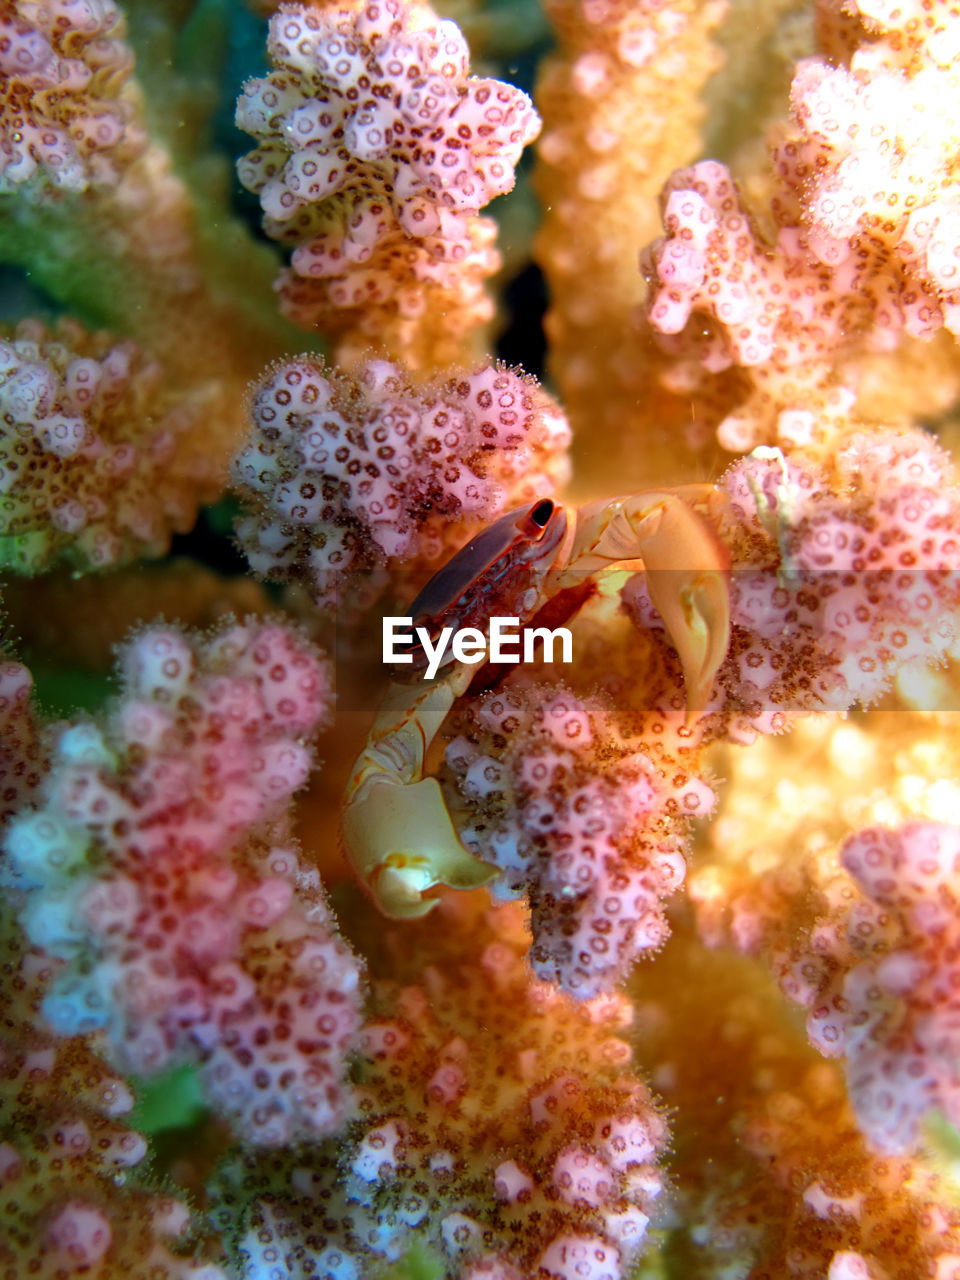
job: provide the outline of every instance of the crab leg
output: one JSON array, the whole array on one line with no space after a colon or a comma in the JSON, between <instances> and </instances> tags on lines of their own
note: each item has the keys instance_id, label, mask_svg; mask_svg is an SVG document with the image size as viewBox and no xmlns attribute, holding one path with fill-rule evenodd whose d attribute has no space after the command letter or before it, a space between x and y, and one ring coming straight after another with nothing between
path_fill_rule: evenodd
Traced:
<instances>
[{"instance_id":1,"label":"crab leg","mask_svg":"<svg viewBox=\"0 0 960 1280\"><path fill-rule=\"evenodd\" d=\"M430 911L437 900L424 898L423 892L440 883L465 890L490 882L497 870L468 853L456 833L436 779L423 776L426 753L457 697L466 690L475 669L460 664L443 677L411 686L391 684L347 787L342 822L346 856L384 914L395 917L415 918Z\"/></svg>"},{"instance_id":2,"label":"crab leg","mask_svg":"<svg viewBox=\"0 0 960 1280\"><path fill-rule=\"evenodd\" d=\"M684 673L688 720L706 706L717 670L727 653L729 634L729 556L707 519L695 509L695 505L709 511L717 492L711 485L693 485L670 490L650 491L581 507L564 578L638 558L643 561L650 596L678 653Z\"/></svg>"}]
</instances>

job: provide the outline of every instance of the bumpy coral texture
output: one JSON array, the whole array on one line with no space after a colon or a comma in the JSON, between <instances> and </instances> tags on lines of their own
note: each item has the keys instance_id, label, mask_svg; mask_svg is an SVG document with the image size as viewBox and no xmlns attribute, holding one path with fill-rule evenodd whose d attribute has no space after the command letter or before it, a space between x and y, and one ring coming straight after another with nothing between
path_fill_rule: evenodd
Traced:
<instances>
[{"instance_id":1,"label":"bumpy coral texture","mask_svg":"<svg viewBox=\"0 0 960 1280\"><path fill-rule=\"evenodd\" d=\"M540 123L527 96L508 84L469 76L469 50L456 24L440 20L427 5L377 0L369 3L284 8L271 20L269 52L279 68L266 79L249 82L238 104L237 125L261 139L261 145L239 163L240 181L260 195L268 233L295 246L291 270L280 282L285 310L295 321L331 334L357 328L356 345L377 341L413 357L415 329L425 325L434 341L449 341L451 329L461 334L492 316L482 282L498 268L493 225L475 216L488 201L514 187L514 169L523 147L535 137Z\"/></svg>"},{"instance_id":2,"label":"bumpy coral texture","mask_svg":"<svg viewBox=\"0 0 960 1280\"><path fill-rule=\"evenodd\" d=\"M661 474L672 484L677 476L677 450L692 428L696 433L703 406L687 397L673 405L657 386L655 344L638 342L635 312L644 299L645 283L636 268L637 247L660 233L657 195L670 172L702 153L703 88L721 59L709 36L726 12L724 0L544 0L557 43L539 66L535 97L544 121L534 178L543 213L533 251L547 278L550 306L546 319L550 373L572 422L579 447L578 474L588 490L616 473L635 486L654 483ZM643 435L644 449L636 449L637 431Z\"/></svg>"},{"instance_id":3,"label":"bumpy coral texture","mask_svg":"<svg viewBox=\"0 0 960 1280\"><path fill-rule=\"evenodd\" d=\"M668 934L664 901L682 885L685 873L684 848L689 818L708 815L715 801L709 786L677 765L665 769L647 740L624 733L606 699L579 697L567 690L515 683L460 716L461 733L447 747L447 762L471 808L470 822L460 833L466 845L501 870L492 892L507 898L528 891L534 940L530 958L537 974L581 998L593 997L622 981L637 956L657 950Z\"/></svg>"},{"instance_id":4,"label":"bumpy coral texture","mask_svg":"<svg viewBox=\"0 0 960 1280\"><path fill-rule=\"evenodd\" d=\"M384 361L368 361L353 378L325 368L307 356L280 365L260 387L253 402L254 437L233 465L242 492L261 506L260 514L242 519L237 530L254 570L271 576L303 578L319 604L333 604L351 587L363 591L370 570L386 566L412 573L437 564L488 519L515 505L552 494L567 476L566 449L570 433L560 410L533 379L508 369L486 365L470 373L413 387L399 367Z\"/></svg>"},{"instance_id":5,"label":"bumpy coral texture","mask_svg":"<svg viewBox=\"0 0 960 1280\"><path fill-rule=\"evenodd\" d=\"M924 1277L952 1280L960 1263L960 1214L950 1180L938 1178L923 1158L893 1157L871 1151L857 1125L837 1064L823 1060L807 1042L801 1026L761 967L728 950L710 951L699 944L682 917L654 972L639 968L632 986L637 1012L637 1054L643 1067L655 1079L675 1117L674 1194L672 1205L678 1224L668 1247L668 1274L696 1279L731 1275L756 1280L911 1280Z\"/></svg>"},{"instance_id":6,"label":"bumpy coral texture","mask_svg":"<svg viewBox=\"0 0 960 1280\"><path fill-rule=\"evenodd\" d=\"M29 670L22 664L10 661L0 661L0 825L4 826L13 815L32 800L39 786L48 764L45 748L38 734L31 702L33 681Z\"/></svg>"},{"instance_id":7,"label":"bumpy coral texture","mask_svg":"<svg viewBox=\"0 0 960 1280\"><path fill-rule=\"evenodd\" d=\"M129 82L133 67L133 54L125 42L121 10L110 0L5 0L0 9L0 194L26 190L33 197L116 185L125 167L140 153L146 142Z\"/></svg>"},{"instance_id":8,"label":"bumpy coral texture","mask_svg":"<svg viewBox=\"0 0 960 1280\"><path fill-rule=\"evenodd\" d=\"M49 777L36 812L20 814L9 830L4 881L23 894L22 922L30 941L65 963L42 1004L47 1022L63 1036L101 1032L110 1056L126 1070L147 1075L180 1060L200 1060L207 1097L255 1143L276 1144L328 1131L342 1119L344 1056L358 1023L358 965L332 926L316 874L300 866L283 819L289 799L307 778L312 760L306 742L329 710L328 670L305 642L280 625L229 625L203 644L163 627L145 631L126 645L122 660L125 694L104 725L84 721L59 732Z\"/></svg>"},{"instance_id":9,"label":"bumpy coral texture","mask_svg":"<svg viewBox=\"0 0 960 1280\"><path fill-rule=\"evenodd\" d=\"M138 1168L148 1151L144 1138L123 1123L134 1102L130 1089L97 1059L82 1039L57 1043L38 1028L38 1005L52 962L26 947L7 911L2 918L2 1032L0 1036L0 1278L18 1280L27 1275L53 1280L80 1275L96 1275L99 1280L123 1280L133 1274L149 1274L159 1280L227 1280L220 1267L204 1262L191 1243L192 1217L186 1204L152 1190Z\"/></svg>"},{"instance_id":10,"label":"bumpy coral texture","mask_svg":"<svg viewBox=\"0 0 960 1280\"><path fill-rule=\"evenodd\" d=\"M113 340L106 333L88 334L77 322L63 319L52 332L36 321L24 321L13 331L0 333L0 560L22 572L39 571L58 558L85 569L107 567L140 555L163 555L173 532L185 532L195 521L197 501L217 493L216 476L183 456L199 417L188 397L171 394L161 368L131 342Z\"/></svg>"},{"instance_id":11,"label":"bumpy coral texture","mask_svg":"<svg viewBox=\"0 0 960 1280\"><path fill-rule=\"evenodd\" d=\"M732 552L731 645L707 710L708 734L750 742L758 733L783 732L798 716L820 711L844 712L855 703L870 704L885 690L900 667L910 662L936 662L945 656L960 624L960 511L952 467L946 454L924 432L880 432L850 436L829 470L783 458L778 451L762 450L732 467L720 484L729 502L722 532ZM660 627L642 578L635 578L623 592L628 608L642 626Z\"/></svg>"},{"instance_id":12,"label":"bumpy coral texture","mask_svg":"<svg viewBox=\"0 0 960 1280\"><path fill-rule=\"evenodd\" d=\"M253 1157L237 1164L220 1189L220 1217L237 1225L241 1275L252 1278L275 1271L298 1280L325 1273L360 1277L385 1260L402 1256L413 1241L440 1254L446 1274L460 1280L537 1274L563 1280L619 1280L644 1243L649 1218L663 1185L656 1163L666 1137L665 1123L629 1067L630 1049L619 1035L630 1023L630 1006L622 996L578 1003L531 977L523 955L527 941L518 907L509 905L490 910L477 895L443 903L429 927L392 933L387 943L409 985L387 980L374 985L374 1014L364 1028L359 1113L338 1150L322 1149L267 1166ZM465 961L455 964L434 940L438 920L459 937Z\"/></svg>"},{"instance_id":13,"label":"bumpy coral texture","mask_svg":"<svg viewBox=\"0 0 960 1280\"><path fill-rule=\"evenodd\" d=\"M956 109L960 55L950 28L953 6L941 1L922 5L822 4L820 39L839 64L824 57L801 62L791 88L792 124L772 141L774 171L769 213L777 226L773 244L758 230L726 167L708 160L673 175L662 194L667 234L643 258L652 284L648 316L681 361L672 378L692 385L697 366L713 373L734 363L750 372L754 392L721 424L720 441L734 451L772 440L785 445L826 443L830 421L813 422L795 414L814 396L829 398L839 384L856 391L856 373L837 371L842 358L863 351L890 351L904 334L929 340L942 326L956 334L960 328L960 261L958 257L957 168L960 116Z\"/></svg>"},{"instance_id":14,"label":"bumpy coral texture","mask_svg":"<svg viewBox=\"0 0 960 1280\"><path fill-rule=\"evenodd\" d=\"M850 1094L860 1128L880 1152L905 1153L917 1146L919 1121L930 1108L938 1107L954 1125L960 1118L960 1078L957 1073L956 1031L957 1005L955 974L957 876L960 869L960 828L945 824L909 823L898 829L868 829L848 838L840 852L840 863L852 880L840 873L819 894L820 913L783 962L780 981L787 993L808 1007L807 1027L812 1043L826 1055L845 1058Z\"/></svg>"},{"instance_id":15,"label":"bumpy coral texture","mask_svg":"<svg viewBox=\"0 0 960 1280\"><path fill-rule=\"evenodd\" d=\"M94 1273L102 1280L127 1277L145 1263L156 1280L226 1280L221 1268L201 1263L191 1243L191 1216L187 1206L155 1192L139 1167L148 1150L144 1138L123 1124L134 1103L130 1089L97 1058L83 1039L57 1041L43 1026L39 1006L57 963L25 943L7 900L0 912L0 1277L17 1280L26 1275L55 1278ZM9 662L0 667L0 774L4 794L0 828L6 829L12 814L35 797L49 764L30 700L32 682L26 668Z\"/></svg>"}]
</instances>

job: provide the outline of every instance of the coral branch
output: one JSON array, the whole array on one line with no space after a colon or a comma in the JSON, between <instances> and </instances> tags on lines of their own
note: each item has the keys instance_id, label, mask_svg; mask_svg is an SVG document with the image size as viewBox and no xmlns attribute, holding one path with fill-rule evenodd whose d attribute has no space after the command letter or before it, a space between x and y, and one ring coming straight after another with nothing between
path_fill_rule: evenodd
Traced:
<instances>
[{"instance_id":1,"label":"coral branch","mask_svg":"<svg viewBox=\"0 0 960 1280\"><path fill-rule=\"evenodd\" d=\"M358 1120L349 1125L344 1143L270 1165L254 1156L226 1170L217 1217L238 1239L239 1271L251 1280L268 1264L281 1264L299 1278L332 1270L355 1276L405 1253L414 1241L440 1255L446 1274L461 1280L540 1274L559 1280L619 1280L641 1248L663 1181L656 1162L666 1138L665 1124L644 1088L629 1069L630 1049L620 1035L630 1023L629 1006L618 996L578 1004L531 977L522 957L527 943L517 909L507 905L487 912L475 898L444 902L414 943L409 925L388 940L398 968L412 984L384 980L374 986L374 1016L365 1024ZM434 941L439 921L459 936L467 961L453 965Z\"/></svg>"},{"instance_id":2,"label":"coral branch","mask_svg":"<svg viewBox=\"0 0 960 1280\"><path fill-rule=\"evenodd\" d=\"M513 188L515 166L523 149L537 134L540 123L527 96L508 84L469 76L469 51L455 23L439 20L427 4L379 0L367 3L284 6L271 21L269 49L278 70L265 80L249 81L238 104L236 124L262 141L239 165L240 180L261 197L267 233L297 248L280 288L288 316L338 338L338 359L349 364L374 340L413 366L437 367L470 357L469 332L493 315L482 284L499 266L493 224L476 216L491 199Z\"/></svg>"},{"instance_id":3,"label":"coral branch","mask_svg":"<svg viewBox=\"0 0 960 1280\"><path fill-rule=\"evenodd\" d=\"M544 7L556 33L556 48L542 63L535 97L545 120L535 179L544 213L534 250L548 280L551 307L546 321L550 344L550 368L576 431L578 473L588 486L649 487L661 474L671 484L677 476L677 448L684 437L699 444L701 405L670 400L655 384L656 353L641 341L635 314L644 297L644 283L636 269L637 247L658 233L658 190L673 168L690 162L698 153L700 124L704 111L699 92L721 59L709 37L724 15L726 3L666 0L548 0Z\"/></svg>"},{"instance_id":4,"label":"coral branch","mask_svg":"<svg viewBox=\"0 0 960 1280\"><path fill-rule=\"evenodd\" d=\"M24 895L23 924L30 941L66 963L43 1001L46 1019L62 1035L99 1033L110 1057L128 1070L147 1075L179 1060L200 1060L209 1099L253 1143L277 1144L330 1131L343 1117L343 1061L357 1024L358 967L330 921L316 875L300 867L283 820L290 797L306 780L311 757L304 743L328 712L328 672L306 643L276 624L229 625L205 643L191 643L175 630L149 629L126 645L122 661L126 690L105 726L82 722L59 733L40 807L11 823L4 880Z\"/></svg>"},{"instance_id":5,"label":"coral branch","mask_svg":"<svg viewBox=\"0 0 960 1280\"><path fill-rule=\"evenodd\" d=\"M846 413L827 413L798 432L798 411L835 406L838 387L853 397L859 381L857 362L872 351L893 351L905 335L929 341L942 326L955 333L960 323L960 265L955 244L958 230L956 166L960 118L954 107L960 57L949 25L955 20L949 3L930 3L922 22L916 5L876 8L855 1L819 5L819 40L847 66L820 57L800 63L791 88L792 123L772 139L773 174L763 219L776 225L775 240L769 241L759 232L726 167L711 160L674 174L662 194L667 234L643 255L651 286L648 316L678 360L669 378L673 386L696 386L699 371L714 373L733 365L749 371L752 388L745 401L720 424L719 440L736 452L767 442L826 447Z\"/></svg>"},{"instance_id":6,"label":"coral branch","mask_svg":"<svg viewBox=\"0 0 960 1280\"><path fill-rule=\"evenodd\" d=\"M262 505L261 515L244 518L237 529L255 571L273 576L303 578L318 603L329 605L359 589L370 594L370 571L386 566L416 575L468 540L482 522L515 505L552 494L566 478L569 431L561 411L533 379L505 368L492 366L414 387L400 367L384 361L367 362L351 378L303 357L279 366L258 389L253 405L254 437L233 467L244 492Z\"/></svg>"},{"instance_id":7,"label":"coral branch","mask_svg":"<svg viewBox=\"0 0 960 1280\"><path fill-rule=\"evenodd\" d=\"M59 191L83 191L86 187L114 187L127 167L144 149L148 140L139 122L138 97L131 82L134 58L124 40L123 16L112 0L80 4L65 0L23 0L15 4L7 0L0 14L0 194L22 189L35 199L51 198Z\"/></svg>"},{"instance_id":8,"label":"coral branch","mask_svg":"<svg viewBox=\"0 0 960 1280\"><path fill-rule=\"evenodd\" d=\"M625 736L609 704L599 698L581 699L568 691L515 683L459 720L460 734L447 748L447 761L473 812L461 838L477 855L501 869L492 891L505 898L529 891L534 941L531 957L536 974L581 998L593 997L622 981L639 955L657 950L668 933L663 902L682 885L685 871L683 852L690 818L709 814L715 800L708 786L679 768L665 771L644 736Z\"/></svg>"},{"instance_id":9,"label":"coral branch","mask_svg":"<svg viewBox=\"0 0 960 1280\"><path fill-rule=\"evenodd\" d=\"M105 334L88 335L78 323L63 319L52 333L38 322L24 321L12 333L0 334L0 564L31 574L62 558L78 567L102 569L141 554L162 555L169 546L171 532L186 532L195 520L197 503L217 496L220 478L217 467L203 458L191 437L198 425L198 406L188 396L172 394L157 363L146 358L134 343L113 341Z\"/></svg>"}]
</instances>

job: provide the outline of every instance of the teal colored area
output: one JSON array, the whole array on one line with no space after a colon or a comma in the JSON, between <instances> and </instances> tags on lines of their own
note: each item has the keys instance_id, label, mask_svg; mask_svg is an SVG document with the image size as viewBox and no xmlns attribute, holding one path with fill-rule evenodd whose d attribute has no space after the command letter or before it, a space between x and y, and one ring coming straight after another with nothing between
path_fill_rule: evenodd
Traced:
<instances>
[{"instance_id":1,"label":"teal colored area","mask_svg":"<svg viewBox=\"0 0 960 1280\"><path fill-rule=\"evenodd\" d=\"M232 537L235 523L241 512L241 505L238 499L232 495L228 495L205 509L206 520L211 531L219 537Z\"/></svg>"},{"instance_id":2,"label":"teal colored area","mask_svg":"<svg viewBox=\"0 0 960 1280\"><path fill-rule=\"evenodd\" d=\"M137 1100L129 1121L132 1127L148 1137L166 1130L184 1128L198 1124L206 1112L197 1070L191 1064L174 1068L148 1080L134 1080L133 1085Z\"/></svg>"}]
</instances>

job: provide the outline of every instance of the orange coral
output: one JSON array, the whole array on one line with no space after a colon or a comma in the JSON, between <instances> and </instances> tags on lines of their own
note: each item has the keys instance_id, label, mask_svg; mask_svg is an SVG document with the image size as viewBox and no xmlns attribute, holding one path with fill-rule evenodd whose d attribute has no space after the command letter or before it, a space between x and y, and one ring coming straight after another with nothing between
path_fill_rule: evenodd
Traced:
<instances>
[{"instance_id":1,"label":"orange coral","mask_svg":"<svg viewBox=\"0 0 960 1280\"><path fill-rule=\"evenodd\" d=\"M960 79L960 54L950 28L955 10L951 4L875 6L862 3L823 3L819 9L819 34L824 50L843 60L839 66L823 57L800 63L791 88L792 123L772 135L773 175L764 216L775 224L776 238L771 244L756 227L725 166L707 161L672 176L663 196L667 234L644 254L652 289L647 313L677 361L667 381L676 386L696 386L703 376L733 366L749 371L751 391L720 425L719 442L735 452L768 442L824 448L846 427L857 387L857 358L864 353L893 350L905 335L928 340L942 327L955 332L960 322L960 264L955 251L957 163L960 117L953 108ZM797 413L803 411L819 419L797 436Z\"/></svg>"},{"instance_id":2,"label":"orange coral","mask_svg":"<svg viewBox=\"0 0 960 1280\"><path fill-rule=\"evenodd\" d=\"M130 81L134 56L125 41L122 11L110 0L96 5L69 0L5 0L0 9L0 194L20 189L39 199L52 193L115 186L128 166L146 145L146 136L139 118L138 100Z\"/></svg>"},{"instance_id":3,"label":"orange coral","mask_svg":"<svg viewBox=\"0 0 960 1280\"><path fill-rule=\"evenodd\" d=\"M723 16L725 3L684 0L550 0L544 7L557 34L557 49L543 61L536 92L545 132L539 144L536 186L545 213L534 249L547 277L552 304L546 323L550 346L550 370L573 422L578 446L577 479L591 491L598 475L606 485L642 487L662 474L676 478L678 440L685 432L691 444L700 443L702 427L691 419L690 401L674 403L657 388L652 375L657 356L643 343L635 313L644 297L644 283L637 269L637 250L658 228L657 193L670 170L696 156L703 110L697 91L719 64L720 54L708 38Z\"/></svg>"},{"instance_id":4,"label":"orange coral","mask_svg":"<svg viewBox=\"0 0 960 1280\"><path fill-rule=\"evenodd\" d=\"M105 333L87 334L78 323L62 319L53 332L34 321L24 321L0 343L0 541L4 562L22 572L37 572L59 558L85 568L102 568L141 555L160 555L167 549L172 532L185 532L194 523L198 503L218 493L218 467L204 462L191 437L200 416L189 395L174 395L165 384L162 368L130 342L117 342Z\"/></svg>"},{"instance_id":5,"label":"orange coral","mask_svg":"<svg viewBox=\"0 0 960 1280\"><path fill-rule=\"evenodd\" d=\"M373 1012L365 1028L357 1115L339 1145L268 1163L247 1157L229 1169L217 1193L230 1218L243 1211L236 1249L248 1274L268 1264L338 1269L349 1276L403 1253L414 1240L437 1251L451 1277L545 1275L564 1280L618 1276L641 1245L663 1181L655 1163L666 1138L665 1125L646 1090L629 1070L630 1049L621 1037L631 1018L627 1001L614 995L579 1004L532 978L523 960L527 939L516 907L488 910L478 896L444 900L429 926L394 928L386 939L397 979L375 983ZM463 960L453 964L442 937L453 929L460 940Z\"/></svg>"}]
</instances>

